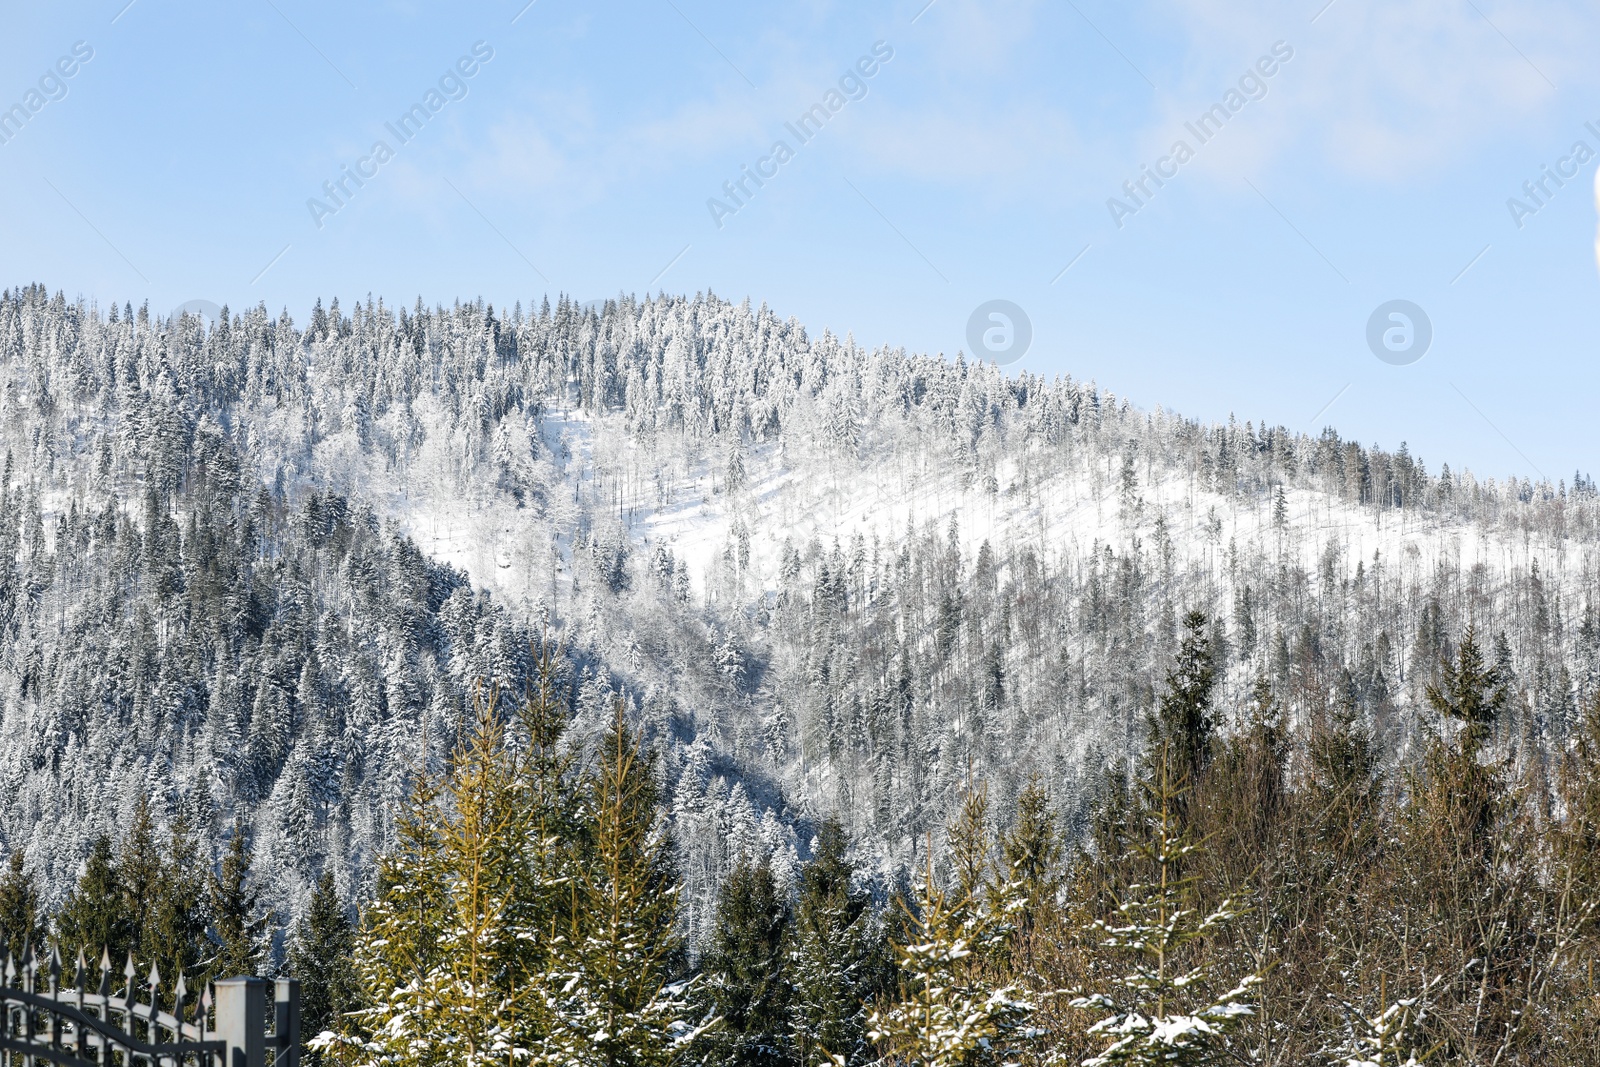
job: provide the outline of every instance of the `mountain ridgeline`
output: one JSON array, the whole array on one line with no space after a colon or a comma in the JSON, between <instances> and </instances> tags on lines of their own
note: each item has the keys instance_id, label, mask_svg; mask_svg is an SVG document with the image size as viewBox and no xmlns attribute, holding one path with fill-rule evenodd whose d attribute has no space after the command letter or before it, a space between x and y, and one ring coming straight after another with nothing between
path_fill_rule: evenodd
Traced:
<instances>
[{"instance_id":1,"label":"mountain ridgeline","mask_svg":"<svg viewBox=\"0 0 1600 1067\"><path fill-rule=\"evenodd\" d=\"M23 853L50 910L76 885L96 838L131 824L146 798L158 824L191 827L202 855L218 859L236 819L255 839L254 880L281 927L306 911L325 872L345 899L365 896L416 772L441 769L474 722L474 700L518 700L545 649L555 650L573 746L599 745L619 696L651 747L684 883L681 920L690 945L706 943L720 886L742 857L766 857L781 891L792 890L824 819L837 813L870 883L887 890L940 852L969 780L987 782L992 812L1007 813L1035 777L1073 840L1088 836L1096 799L1142 747L1193 609L1212 654L1220 731L1242 729L1257 685L1270 684L1291 723L1336 713L1367 725L1384 765L1406 766L1443 721L1426 694L1471 622L1508 690L1485 743L1538 783L1600 688L1600 504L1591 482L1485 481L1408 455L1252 423L1211 425L1136 407L1090 384L810 336L795 320L709 295L505 308L317 304L302 327L261 307L206 322L68 301L34 284L0 296L0 845Z\"/></svg>"}]
</instances>

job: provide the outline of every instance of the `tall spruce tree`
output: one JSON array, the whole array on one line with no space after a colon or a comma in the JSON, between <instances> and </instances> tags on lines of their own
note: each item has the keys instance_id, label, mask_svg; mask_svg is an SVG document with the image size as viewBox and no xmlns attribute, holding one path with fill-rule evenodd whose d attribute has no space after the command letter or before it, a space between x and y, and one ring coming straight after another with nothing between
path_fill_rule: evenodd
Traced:
<instances>
[{"instance_id":1,"label":"tall spruce tree","mask_svg":"<svg viewBox=\"0 0 1600 1067\"><path fill-rule=\"evenodd\" d=\"M9 855L4 876L0 878L0 936L3 940L3 947L14 956L20 955L26 945L38 950L44 945L45 931L44 917L40 905L40 894L31 873L26 869L24 851L18 848Z\"/></svg>"},{"instance_id":2,"label":"tall spruce tree","mask_svg":"<svg viewBox=\"0 0 1600 1067\"><path fill-rule=\"evenodd\" d=\"M1503 669L1486 662L1477 644L1475 628L1470 624L1461 638L1454 661L1447 656L1440 661L1440 684L1427 686L1427 699L1436 711L1462 726L1454 744L1442 737L1431 746L1424 759L1424 774L1414 812L1432 820L1434 831L1455 857L1470 866L1487 861L1493 848L1493 831L1501 817L1507 767L1482 759L1483 748L1509 698Z\"/></svg>"},{"instance_id":3,"label":"tall spruce tree","mask_svg":"<svg viewBox=\"0 0 1600 1067\"><path fill-rule=\"evenodd\" d=\"M327 1061L351 1067L426 1067L443 1061L426 1035L428 1022L420 1011L431 1003L428 988L432 976L443 964L450 905L440 827L439 784L425 776L418 777L396 822L395 846L379 857L375 898L363 915L351 966L358 980L358 1006L341 1025L311 1038L311 1047Z\"/></svg>"},{"instance_id":4,"label":"tall spruce tree","mask_svg":"<svg viewBox=\"0 0 1600 1067\"><path fill-rule=\"evenodd\" d=\"M181 815L174 819L170 829L168 850L161 863L159 883L140 936L139 958L158 963L170 986L180 972L190 974L190 981L194 981L194 970L202 964L209 948L207 937L207 888L199 846L186 818Z\"/></svg>"},{"instance_id":5,"label":"tall spruce tree","mask_svg":"<svg viewBox=\"0 0 1600 1067\"><path fill-rule=\"evenodd\" d=\"M1212 694L1216 680L1214 654L1207 615L1200 610L1190 610L1183 619L1184 631L1174 666L1165 677L1167 691L1159 700L1150 754L1163 753L1186 782L1196 782L1211 757L1215 725L1212 707Z\"/></svg>"},{"instance_id":6,"label":"tall spruce tree","mask_svg":"<svg viewBox=\"0 0 1600 1067\"><path fill-rule=\"evenodd\" d=\"M1220 790L1212 790L1222 802L1229 804L1241 815L1233 829L1233 846L1256 850L1263 846L1276 819L1281 815L1285 800L1285 771L1287 756L1281 709L1270 683L1265 676L1259 676L1254 684L1249 706L1238 734L1229 740L1226 751L1226 774Z\"/></svg>"},{"instance_id":7,"label":"tall spruce tree","mask_svg":"<svg viewBox=\"0 0 1600 1067\"><path fill-rule=\"evenodd\" d=\"M306 1044L324 1032L341 1028L344 1014L356 1006L357 988L352 966L355 943L355 930L339 898L332 871L326 868L319 879L306 911L298 920L288 946L286 962L288 973L301 983L301 1031ZM321 1049L307 1048L310 1063L319 1064L322 1059Z\"/></svg>"},{"instance_id":8,"label":"tall spruce tree","mask_svg":"<svg viewBox=\"0 0 1600 1067\"><path fill-rule=\"evenodd\" d=\"M476 726L439 780L419 775L397 826L397 845L380 859L376 900L367 908L355 939L354 968L360 986L357 1004L335 1028L312 1039L310 1047L335 1063L402 1067L560 1060L550 1038L557 1019L551 998L569 993L570 974L552 978L557 965L571 961L579 943L577 924L590 918L579 888L574 846L588 835L569 773L573 758L560 741L565 722L552 656L547 651L539 666L540 683L519 712L515 738L493 692L476 703Z\"/></svg>"},{"instance_id":9,"label":"tall spruce tree","mask_svg":"<svg viewBox=\"0 0 1600 1067\"><path fill-rule=\"evenodd\" d=\"M400 845L382 861L379 897L366 916L355 955L365 987L362 1007L354 1013L352 1034L314 1038L310 1048L337 1061L376 1065L489 1064L536 1057L539 1034L534 1022L539 1003L527 960L537 943L537 931L526 923L521 904L532 885L527 864L531 823L516 754L507 744L504 724L492 699L478 701L474 732L452 758L450 770L438 786L420 778L400 828Z\"/></svg>"},{"instance_id":10,"label":"tall spruce tree","mask_svg":"<svg viewBox=\"0 0 1600 1067\"><path fill-rule=\"evenodd\" d=\"M148 798L141 796L135 807L133 823L119 845L117 865L123 912L131 924L133 934L130 948L138 963L146 970L159 950L157 914L166 880L166 873L152 808ZM122 961L113 955L114 967Z\"/></svg>"},{"instance_id":11,"label":"tall spruce tree","mask_svg":"<svg viewBox=\"0 0 1600 1067\"><path fill-rule=\"evenodd\" d=\"M1600 692L1596 693L1589 701L1577 735L1562 764L1559 786L1566 817L1556 828L1556 853L1564 871L1566 880L1587 900L1600 902ZM1600 903L1593 906L1600 911Z\"/></svg>"},{"instance_id":12,"label":"tall spruce tree","mask_svg":"<svg viewBox=\"0 0 1600 1067\"><path fill-rule=\"evenodd\" d=\"M707 1061L734 1067L789 1067L796 1062L791 1015L792 988L788 971L790 911L767 862L753 863L745 856L724 883L711 941L702 957L700 982L696 999L703 1015L721 1020L704 1038Z\"/></svg>"},{"instance_id":13,"label":"tall spruce tree","mask_svg":"<svg viewBox=\"0 0 1600 1067\"><path fill-rule=\"evenodd\" d=\"M1012 826L1001 838L1000 853L1004 864L1019 884L1022 905L1016 920L1020 937L1025 944L1038 922L1051 916L1058 906L1058 898L1065 876L1063 865L1064 847L1050 804L1050 795L1041 778L1035 773L1018 796L1016 815Z\"/></svg>"},{"instance_id":14,"label":"tall spruce tree","mask_svg":"<svg viewBox=\"0 0 1600 1067\"><path fill-rule=\"evenodd\" d=\"M1475 626L1468 624L1453 661L1447 657L1440 661L1440 684L1427 686L1426 693L1429 704L1441 714L1460 723L1464 728L1462 750L1473 755L1488 737L1496 720L1509 699L1504 668L1486 661L1478 645Z\"/></svg>"},{"instance_id":15,"label":"tall spruce tree","mask_svg":"<svg viewBox=\"0 0 1600 1067\"><path fill-rule=\"evenodd\" d=\"M793 1020L796 1051L804 1067L818 1067L841 1059L851 1066L877 1059L867 1034L868 1005L893 987L893 966L882 922L872 909L870 894L852 885L856 869L847 857L849 838L838 818L830 815L817 827L815 856L802 870L795 919L792 973L794 986Z\"/></svg>"},{"instance_id":16,"label":"tall spruce tree","mask_svg":"<svg viewBox=\"0 0 1600 1067\"><path fill-rule=\"evenodd\" d=\"M101 834L92 843L83 874L56 917L57 937L65 957L81 951L92 967L105 952L112 959L122 959L132 946L135 930L125 909L125 899L110 835Z\"/></svg>"},{"instance_id":17,"label":"tall spruce tree","mask_svg":"<svg viewBox=\"0 0 1600 1067\"><path fill-rule=\"evenodd\" d=\"M264 953L264 934L269 918L258 906L259 892L251 883L251 852L248 835L242 820L236 820L219 869L210 879L209 898L213 951L207 965L207 972L212 979L239 976L252 976L259 973Z\"/></svg>"}]
</instances>

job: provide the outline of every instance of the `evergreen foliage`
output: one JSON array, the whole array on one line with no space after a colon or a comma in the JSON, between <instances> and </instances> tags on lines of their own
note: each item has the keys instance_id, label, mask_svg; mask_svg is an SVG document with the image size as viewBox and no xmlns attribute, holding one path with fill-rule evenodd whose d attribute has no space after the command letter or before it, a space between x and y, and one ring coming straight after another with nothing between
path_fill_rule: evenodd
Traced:
<instances>
[{"instance_id":1,"label":"evergreen foliage","mask_svg":"<svg viewBox=\"0 0 1600 1067\"><path fill-rule=\"evenodd\" d=\"M1244 913L1228 899L1206 914L1195 910L1193 898L1194 877L1180 873L1200 847L1187 838L1177 819L1172 767L1164 757L1161 780L1148 784L1155 803L1147 813L1148 831L1134 847L1149 880L1132 884L1116 905L1114 918L1096 920L1092 932L1108 959L1127 962L1127 970L1097 990L1073 999L1073 1007L1104 1014L1086 1032L1107 1042L1097 1054L1084 1061L1085 1067L1110 1067L1118 1065L1206 1064L1230 1058L1228 1040L1243 1018L1253 1014L1251 996L1262 977L1255 973L1218 986L1210 967L1195 958L1197 943L1221 937ZM1184 767L1192 752L1182 752L1173 761Z\"/></svg>"},{"instance_id":2,"label":"evergreen foliage","mask_svg":"<svg viewBox=\"0 0 1600 1067\"><path fill-rule=\"evenodd\" d=\"M297 921L287 950L286 971L300 982L302 1040L305 1045L326 1031L344 1029L345 1015L357 1006L358 985L354 970L355 930L339 897L332 871L325 871L319 880L306 910ZM313 1064L321 1062L321 1049L303 1049Z\"/></svg>"},{"instance_id":3,"label":"evergreen foliage","mask_svg":"<svg viewBox=\"0 0 1600 1067\"><path fill-rule=\"evenodd\" d=\"M533 756L552 739L535 735L530 747L512 745L495 695L479 700L475 728L455 754L443 781L419 778L399 828L399 845L381 861L378 897L365 913L355 955L363 1000L341 1032L320 1034L311 1047L340 1062L366 1064L498 1063L535 1055L545 1031L537 985L552 929L546 924L566 898L564 871L548 856L553 843L539 836L536 801L537 771L546 765ZM523 721L541 714L531 697Z\"/></svg>"},{"instance_id":4,"label":"evergreen foliage","mask_svg":"<svg viewBox=\"0 0 1600 1067\"><path fill-rule=\"evenodd\" d=\"M186 817L179 815L171 821L166 852L159 860L158 885L148 908L136 955L142 961L155 962L163 975L175 976L180 973L194 975L207 956L210 945L207 938L209 900L205 873L208 867Z\"/></svg>"},{"instance_id":5,"label":"evergreen foliage","mask_svg":"<svg viewBox=\"0 0 1600 1067\"><path fill-rule=\"evenodd\" d=\"M44 946L45 917L40 906L40 896L31 874L27 871L25 855L21 850L15 850L8 857L5 873L0 878L0 936L4 937L3 949L18 959L26 946L39 950Z\"/></svg>"},{"instance_id":6,"label":"evergreen foliage","mask_svg":"<svg viewBox=\"0 0 1600 1067\"><path fill-rule=\"evenodd\" d=\"M1463 725L1466 734L1465 747L1473 753L1483 743L1508 699L1501 668L1486 661L1478 647L1474 627L1469 624L1460 642L1455 660L1445 658L1440 665L1441 685L1428 685L1426 693L1429 704L1437 711Z\"/></svg>"},{"instance_id":7,"label":"evergreen foliage","mask_svg":"<svg viewBox=\"0 0 1600 1067\"><path fill-rule=\"evenodd\" d=\"M1197 780L1211 757L1215 723L1211 704L1216 680L1215 658L1206 613L1192 609L1184 615L1182 640L1174 666L1166 675L1166 692L1159 701L1156 727L1153 731L1151 751L1169 751L1177 771L1188 780Z\"/></svg>"},{"instance_id":8,"label":"evergreen foliage","mask_svg":"<svg viewBox=\"0 0 1600 1067\"><path fill-rule=\"evenodd\" d=\"M117 860L117 880L121 893L121 910L132 926L132 939L129 947L138 962L154 959L163 946L158 937L157 918L168 875L163 859L153 813L148 797L141 796L135 807L132 825L120 843ZM114 964L122 962L113 955Z\"/></svg>"},{"instance_id":9,"label":"evergreen foliage","mask_svg":"<svg viewBox=\"0 0 1600 1067\"><path fill-rule=\"evenodd\" d=\"M1064 860L1065 852L1054 814L1050 806L1050 795L1041 777L1035 773L1018 796L1015 817L1011 828L1002 837L1000 851L1004 865L1018 883L1022 896L1022 905L1016 920L1019 934L1026 940L1041 921L1049 921L1061 902L1059 898L1065 878Z\"/></svg>"},{"instance_id":10,"label":"evergreen foliage","mask_svg":"<svg viewBox=\"0 0 1600 1067\"><path fill-rule=\"evenodd\" d=\"M83 874L56 917L58 939L65 948L81 950L87 959L95 962L104 953L115 959L125 956L131 950L136 930L126 908L126 901L109 835L101 835L95 841L85 862Z\"/></svg>"},{"instance_id":11,"label":"evergreen foliage","mask_svg":"<svg viewBox=\"0 0 1600 1067\"><path fill-rule=\"evenodd\" d=\"M856 868L848 857L850 841L841 821L830 815L817 826L813 857L801 872L794 926L792 959L794 1047L804 1067L843 1062L853 1067L876 1058L868 1036L869 1005L892 989L894 974L883 923L872 906L870 894L855 884Z\"/></svg>"},{"instance_id":12,"label":"evergreen foliage","mask_svg":"<svg viewBox=\"0 0 1600 1067\"><path fill-rule=\"evenodd\" d=\"M683 945L675 928L679 894L671 839L660 817L653 756L626 721L624 704L619 700L593 769L586 774L582 796L586 822L579 859L575 865L571 933L556 943L549 972L541 987L551 1021L544 1062L605 1067L647 1067L671 1063L683 1055L701 1031L689 1022L691 1009L682 977Z\"/></svg>"},{"instance_id":13,"label":"evergreen foliage","mask_svg":"<svg viewBox=\"0 0 1600 1067\"><path fill-rule=\"evenodd\" d=\"M1014 918L1023 907L1022 889L1015 867L996 868L990 853L994 840L982 836L987 797L982 789L969 789L960 819L951 831L954 870L949 889L939 887L928 869L906 906L906 933L893 944L899 973L897 990L869 1017L870 1035L884 1049L890 1061L927 1067L963 1067L1010 1063L1032 1035L1026 1026L1035 1008L1017 984L1007 980L1007 947L1015 933Z\"/></svg>"},{"instance_id":14,"label":"evergreen foliage","mask_svg":"<svg viewBox=\"0 0 1600 1067\"><path fill-rule=\"evenodd\" d=\"M259 908L259 892L252 884L251 874L252 854L247 831L242 821L236 821L218 870L212 874L209 884L209 909L212 931L212 953L206 964L207 973L212 979L259 975L263 968L269 917Z\"/></svg>"},{"instance_id":15,"label":"evergreen foliage","mask_svg":"<svg viewBox=\"0 0 1600 1067\"><path fill-rule=\"evenodd\" d=\"M1140 410L1094 386L859 345L708 294L521 308L319 303L307 329L258 305L205 326L126 307L103 311L29 285L0 297L0 763L0 836L32 876L65 954L149 954L210 969L226 939L248 967L271 972L275 916L302 915L326 871L362 899L356 1011L323 1047L329 1058L398 1063L518 1058L644 1062L697 1055L705 1008L665 1010L713 943L725 884L744 858L766 857L779 900L795 893L787 973L793 1055L806 1065L876 1060L865 1019L903 1002L883 929L913 920L885 902L914 870L947 946L960 939L959 904L1022 888L991 951L908 963L924 989L1020 990L1042 1032L1010 1047L1020 1056L1065 1065L1106 1051L1058 990L1100 989L1131 956L1081 934L1151 892L1152 797L1137 779L1170 753L1178 838L1207 846L1168 856L1195 922L1245 901L1250 913L1181 949L1182 966L1263 975L1228 1042L1250 1062L1319 1064L1369 1054L1379 1020L1410 1001L1405 1041L1447 1063L1591 1065L1596 1061L1597 693L1600 689L1599 499L1591 482L1488 481L1337 437ZM653 799L607 816L596 785L617 697L629 701ZM472 693L517 693L540 670L534 632L565 643L526 709ZM595 1045L590 1023L615 1016L633 1030ZM1046 862L1052 810L1069 858ZM488 706L500 740L474 757Z\"/></svg>"},{"instance_id":16,"label":"evergreen foliage","mask_svg":"<svg viewBox=\"0 0 1600 1067\"><path fill-rule=\"evenodd\" d=\"M792 986L789 971L791 913L787 901L779 891L769 864L746 861L737 866L724 885L715 928L700 961L701 974L696 997L702 1016L721 1020L703 1039L706 1060L731 1067L789 1067L797 1062L791 1013Z\"/></svg>"}]
</instances>

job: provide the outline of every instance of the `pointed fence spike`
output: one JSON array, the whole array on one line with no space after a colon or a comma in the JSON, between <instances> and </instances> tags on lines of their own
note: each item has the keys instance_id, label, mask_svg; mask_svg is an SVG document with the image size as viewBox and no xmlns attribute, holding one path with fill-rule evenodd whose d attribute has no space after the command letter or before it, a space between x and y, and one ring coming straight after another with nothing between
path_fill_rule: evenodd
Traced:
<instances>
[{"instance_id":1,"label":"pointed fence spike","mask_svg":"<svg viewBox=\"0 0 1600 1067\"><path fill-rule=\"evenodd\" d=\"M128 953L124 971L125 977L131 982L137 971L131 950Z\"/></svg>"},{"instance_id":2,"label":"pointed fence spike","mask_svg":"<svg viewBox=\"0 0 1600 1067\"><path fill-rule=\"evenodd\" d=\"M62 963L58 945L52 945L51 950L48 969L50 992L54 994L59 991L62 972Z\"/></svg>"},{"instance_id":3,"label":"pointed fence spike","mask_svg":"<svg viewBox=\"0 0 1600 1067\"><path fill-rule=\"evenodd\" d=\"M101 997L109 998L111 986L111 966L108 947L103 947L101 962L101 974L98 992Z\"/></svg>"},{"instance_id":4,"label":"pointed fence spike","mask_svg":"<svg viewBox=\"0 0 1600 1067\"><path fill-rule=\"evenodd\" d=\"M173 1014L178 1026L178 1030L175 1039L182 1041L182 1027L185 1022L184 1015L187 987L183 971L180 968L174 987L174 1003Z\"/></svg>"},{"instance_id":5,"label":"pointed fence spike","mask_svg":"<svg viewBox=\"0 0 1600 1067\"><path fill-rule=\"evenodd\" d=\"M75 986L78 992L82 993L86 988L87 972L88 974L87 964L83 948L80 946L76 955Z\"/></svg>"},{"instance_id":6,"label":"pointed fence spike","mask_svg":"<svg viewBox=\"0 0 1600 1067\"><path fill-rule=\"evenodd\" d=\"M156 1034L160 1000L159 993L161 978L156 962L153 960L148 978L149 988L149 1015L152 1036Z\"/></svg>"}]
</instances>

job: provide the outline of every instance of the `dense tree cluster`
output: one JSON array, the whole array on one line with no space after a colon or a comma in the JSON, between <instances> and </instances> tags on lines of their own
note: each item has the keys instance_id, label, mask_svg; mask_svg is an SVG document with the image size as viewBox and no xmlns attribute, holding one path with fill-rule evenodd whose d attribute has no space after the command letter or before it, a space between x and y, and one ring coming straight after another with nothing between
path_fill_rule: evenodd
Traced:
<instances>
[{"instance_id":1,"label":"dense tree cluster","mask_svg":"<svg viewBox=\"0 0 1600 1067\"><path fill-rule=\"evenodd\" d=\"M1545 977L1516 953L1568 944L1577 913L1545 894L1557 869L1592 880L1595 798L1580 790L1600 676L1600 506L1591 483L1493 482L1338 438L1142 411L1086 382L1007 376L989 365L870 349L710 295L505 308L318 304L303 327L260 306L215 322L86 305L29 285L0 294L0 649L1 899L13 944L54 932L205 967L226 940L238 966L303 970L327 1019L360 1000L337 970L318 971L357 905L401 891L381 863L461 830L459 809L424 819L417 782L445 789L455 751L503 719L512 750L529 743L511 710L550 654L569 785L557 838L593 833L592 780L622 704L665 818L651 862L672 885L673 959L723 959L742 993L708 972L682 992L685 1025L724 1018L693 1043L737 1058L859 1056L892 1028L893 931L935 913L1005 944L966 972L1044 1013L1069 1011L1027 976L1079 965L1044 950L1057 900L1083 900L1083 842L1104 867L1077 929L1112 920L1150 830L1153 807L1137 786L1171 763L1173 832L1205 845L1176 877L1203 917L1245 907L1225 938L1311 905L1346 916L1407 885L1370 923L1413 922L1399 944L1476 968L1483 1026L1535 1023L1494 991ZM1348 1036L1444 1026L1445 963L1382 1003L1339 988ZM943 869L961 841L975 871L969 802L982 781L992 870L1025 872L1017 899L990 906L1010 872L953 890ZM1420 924L1428 907L1466 909L1509 939L1490 947ZM1388 948L1364 944L1348 972L1400 981ZM169 900L143 892L166 869L207 873ZM1511 881L1487 897L1470 857ZM1265 1019L1287 963L1259 985ZM729 882L742 885L743 917L724 915ZM128 893L131 914L89 906ZM730 942L728 923L766 933Z\"/></svg>"},{"instance_id":2,"label":"dense tree cluster","mask_svg":"<svg viewBox=\"0 0 1600 1067\"><path fill-rule=\"evenodd\" d=\"M1485 730L1500 713L1500 681L1467 631L1433 695L1443 710L1421 765L1396 778L1379 770L1370 732L1344 709L1328 706L1308 728L1283 728L1271 687L1256 686L1248 730L1207 741L1215 706L1203 679L1212 655L1203 614L1193 614L1160 702L1185 714L1149 717L1144 758L1102 789L1088 840L1069 849L1050 811L1048 785L1031 780L1007 819L992 810L984 784L969 779L944 844L917 874L874 901L838 820L825 821L792 889L778 886L767 853L743 854L719 891L711 934L694 953L677 932L682 880L674 868L648 751L619 706L603 743L586 757L564 743L559 704L547 683L516 712L498 718L488 705L444 774L421 781L356 940L359 978L352 1009L312 1042L315 1052L352 1065L483 1063L976 1066L1250 1063L1338 1065L1600 1063L1600 998L1592 971L1599 954L1600 703L1587 712L1580 742L1563 759L1555 806L1542 802Z\"/></svg>"}]
</instances>

